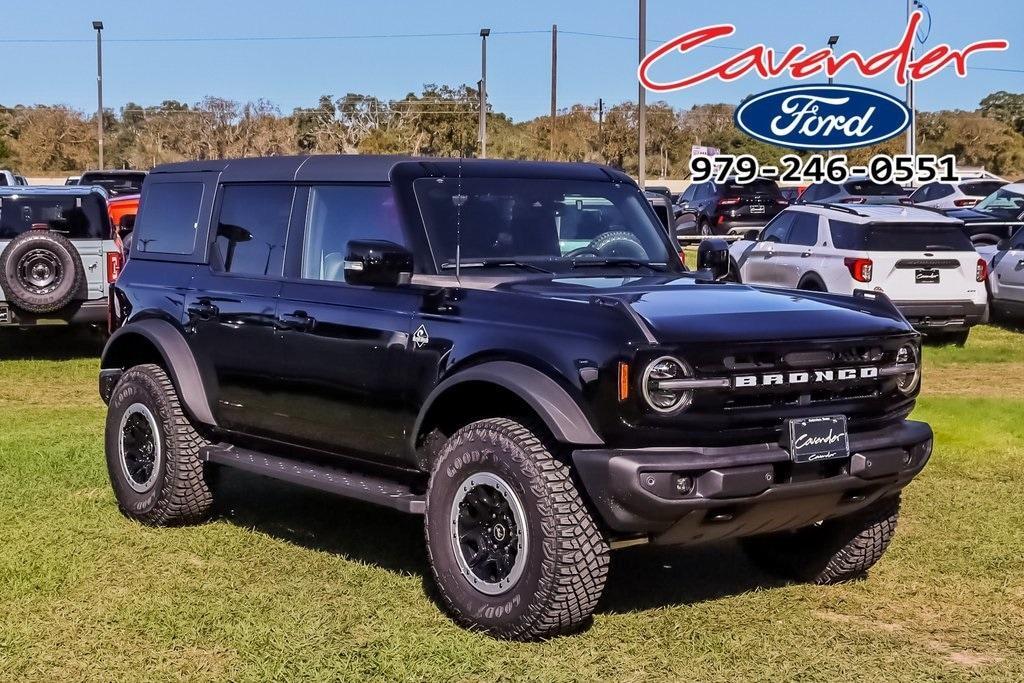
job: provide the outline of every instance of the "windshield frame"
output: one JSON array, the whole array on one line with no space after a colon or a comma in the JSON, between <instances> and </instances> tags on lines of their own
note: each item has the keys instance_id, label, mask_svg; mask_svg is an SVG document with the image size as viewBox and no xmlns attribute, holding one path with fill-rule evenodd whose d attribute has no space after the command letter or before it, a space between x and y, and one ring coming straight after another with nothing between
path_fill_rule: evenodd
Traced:
<instances>
[{"instance_id":1,"label":"windshield frame","mask_svg":"<svg viewBox=\"0 0 1024 683\"><path fill-rule=\"evenodd\" d=\"M571 178L498 177L473 174L458 178L447 175L442 177L420 177L412 179L410 187L417 220L422 230L433 271L436 275L453 276L458 272L460 276L488 278L503 277L570 276L636 276L639 268L649 268L653 274L683 274L687 272L679 257L679 247L674 247L666 228L652 208L643 190L634 184L624 182ZM561 256L518 254L489 257L461 253L459 268L455 267L455 253L449 258L439 244L434 221L438 220L428 199L421 194L420 188L431 182L441 181L454 184L460 181L464 183L494 183L496 187L511 183L529 183L542 182L549 193L554 184L565 183L574 190L590 185L631 193L640 212L630 218L642 215L662 253L650 256L648 261L638 265L638 259L621 258L613 256L594 257L594 261L608 260L613 262L599 265L595 263L581 270L575 269L590 260L585 257L569 257L565 252ZM571 196L580 192L567 191L564 196ZM481 260L495 262L481 265Z\"/></svg>"}]
</instances>

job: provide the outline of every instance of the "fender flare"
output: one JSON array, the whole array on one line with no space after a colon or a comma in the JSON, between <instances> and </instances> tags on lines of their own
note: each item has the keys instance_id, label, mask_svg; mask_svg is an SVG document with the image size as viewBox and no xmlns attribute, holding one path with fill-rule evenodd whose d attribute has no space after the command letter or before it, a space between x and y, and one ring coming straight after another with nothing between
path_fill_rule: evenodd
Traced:
<instances>
[{"instance_id":1,"label":"fender flare","mask_svg":"<svg viewBox=\"0 0 1024 683\"><path fill-rule=\"evenodd\" d=\"M513 393L525 402L541 418L556 440L563 443L593 446L604 445L603 439L596 433L577 402L555 381L540 371L525 365L510 361L491 361L456 372L438 384L427 397L417 417L412 434L413 441L417 437L425 419L436 400L452 387L468 382L484 382L499 386Z\"/></svg>"},{"instance_id":2,"label":"fender flare","mask_svg":"<svg viewBox=\"0 0 1024 683\"><path fill-rule=\"evenodd\" d=\"M153 318L130 323L115 331L106 344L100 362L101 370L120 368L116 351L119 347L119 340L132 336L139 336L147 340L158 351L185 408L198 422L213 426L217 425L212 413L201 374L193 354L182 334L175 326L164 320Z\"/></svg>"}]
</instances>

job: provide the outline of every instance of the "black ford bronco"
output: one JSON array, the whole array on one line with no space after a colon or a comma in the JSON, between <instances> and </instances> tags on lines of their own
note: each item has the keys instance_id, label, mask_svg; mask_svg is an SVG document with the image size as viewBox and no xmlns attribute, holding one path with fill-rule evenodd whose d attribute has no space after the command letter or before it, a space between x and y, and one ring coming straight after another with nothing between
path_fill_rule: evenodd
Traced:
<instances>
[{"instance_id":1,"label":"black ford bronco","mask_svg":"<svg viewBox=\"0 0 1024 683\"><path fill-rule=\"evenodd\" d=\"M211 468L233 467L425 516L426 543L441 602L459 622L503 637L530 639L565 633L586 622L602 594L611 548L641 543L686 544L738 537L757 564L799 579L828 584L860 575L880 558L895 530L901 489L923 468L933 449L929 425L907 420L920 385L920 338L884 295L847 296L725 284L729 258L723 242L705 241L696 271L688 272L637 184L619 171L592 165L393 157L313 156L182 163L158 167L146 179L129 259L112 291L113 333L101 358L100 391L107 404L106 460L117 500L125 515L150 525L194 524L209 516L216 493Z\"/></svg>"}]
</instances>

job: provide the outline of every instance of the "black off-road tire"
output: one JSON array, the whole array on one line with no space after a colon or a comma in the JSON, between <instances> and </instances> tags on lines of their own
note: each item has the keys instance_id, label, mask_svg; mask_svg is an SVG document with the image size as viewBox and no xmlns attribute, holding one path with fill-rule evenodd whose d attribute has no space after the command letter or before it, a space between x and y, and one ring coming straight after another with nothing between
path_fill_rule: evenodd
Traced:
<instances>
[{"instance_id":1,"label":"black off-road tire","mask_svg":"<svg viewBox=\"0 0 1024 683\"><path fill-rule=\"evenodd\" d=\"M610 231L599 235L592 240L588 246L592 249L596 250L604 256L611 257L638 258L642 259L647 257L646 251L644 250L643 246L633 233L626 231ZM630 249L635 253L631 254L614 253L617 249L613 246L617 243L628 244ZM612 252L606 254L605 252L609 247L613 247Z\"/></svg>"},{"instance_id":2,"label":"black off-road tire","mask_svg":"<svg viewBox=\"0 0 1024 683\"><path fill-rule=\"evenodd\" d=\"M426 503L426 546L442 605L458 623L487 632L495 636L519 640L535 640L576 631L588 622L603 591L607 573L609 547L574 484L568 467L554 457L542 439L518 422L509 419L497 418L477 421L457 431L444 445L433 467ZM459 491L473 474L487 473L502 477L522 503L528 532L524 567L518 579L501 594L491 595L478 591L460 569L452 536L453 504Z\"/></svg>"},{"instance_id":3,"label":"black off-road tire","mask_svg":"<svg viewBox=\"0 0 1024 683\"><path fill-rule=\"evenodd\" d=\"M35 314L46 314L62 309L76 299L83 297L86 289L86 278L80 255L70 240L58 233L44 230L32 230L23 233L12 240L0 255L0 284L10 304L23 311ZM35 251L45 252L51 255L60 269L60 278L50 286L39 288L37 292L25 282L19 272L19 265L26 256Z\"/></svg>"},{"instance_id":4,"label":"black off-road tire","mask_svg":"<svg viewBox=\"0 0 1024 683\"><path fill-rule=\"evenodd\" d=\"M108 472L118 505L123 514L144 524L154 526L172 526L199 523L209 516L213 503L213 496L204 463L200 459L200 448L207 443L194 427L182 409L174 387L166 372L156 364L133 366L126 371L113 391L109 404L106 424L105 447ZM140 404L149 410L157 422L161 451L154 482L149 489L141 492L134 489L130 483L120 454L122 416L135 404Z\"/></svg>"},{"instance_id":5,"label":"black off-road tire","mask_svg":"<svg viewBox=\"0 0 1024 683\"><path fill-rule=\"evenodd\" d=\"M822 585L836 584L859 578L881 558L889 545L897 527L901 499L898 495L877 502L865 510L850 516L826 521L820 525L794 531L747 538L740 543L753 563L769 573L786 578Z\"/></svg>"},{"instance_id":6,"label":"black off-road tire","mask_svg":"<svg viewBox=\"0 0 1024 683\"><path fill-rule=\"evenodd\" d=\"M970 334L970 330L951 333L940 333L929 335L930 339L940 344L951 345L962 348L967 344Z\"/></svg>"}]
</instances>

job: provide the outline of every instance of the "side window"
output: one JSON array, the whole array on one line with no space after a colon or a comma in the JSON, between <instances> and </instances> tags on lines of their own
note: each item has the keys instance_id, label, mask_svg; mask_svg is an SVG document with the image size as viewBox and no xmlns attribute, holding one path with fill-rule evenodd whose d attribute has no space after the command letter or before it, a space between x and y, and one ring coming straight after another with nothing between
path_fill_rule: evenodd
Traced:
<instances>
[{"instance_id":1,"label":"side window","mask_svg":"<svg viewBox=\"0 0 1024 683\"><path fill-rule=\"evenodd\" d=\"M281 276L288 225L294 191L293 187L286 185L228 185L223 187L214 247L222 272L262 276Z\"/></svg>"},{"instance_id":2,"label":"side window","mask_svg":"<svg viewBox=\"0 0 1024 683\"><path fill-rule=\"evenodd\" d=\"M845 221L830 219L829 224L832 242L832 246L837 249L854 251L865 250L866 242L865 230L863 226Z\"/></svg>"},{"instance_id":3,"label":"side window","mask_svg":"<svg viewBox=\"0 0 1024 683\"><path fill-rule=\"evenodd\" d=\"M760 236L760 241L777 243L785 241L790 228L793 222L796 212L792 211L783 211L765 227Z\"/></svg>"},{"instance_id":4,"label":"side window","mask_svg":"<svg viewBox=\"0 0 1024 683\"><path fill-rule=\"evenodd\" d=\"M320 186L311 188L306 219L301 278L344 282L344 264L348 241L357 239L382 240L404 245L406 241L403 234L391 186L354 186Z\"/></svg>"},{"instance_id":5,"label":"side window","mask_svg":"<svg viewBox=\"0 0 1024 683\"><path fill-rule=\"evenodd\" d=\"M791 244L805 246L812 246L816 244L818 236L818 226L819 220L817 215L806 213L796 213L793 223L792 228L786 241Z\"/></svg>"},{"instance_id":6,"label":"side window","mask_svg":"<svg viewBox=\"0 0 1024 683\"><path fill-rule=\"evenodd\" d=\"M696 188L696 184L690 184L680 197L679 202L680 203L691 201L694 199Z\"/></svg>"},{"instance_id":7,"label":"side window","mask_svg":"<svg viewBox=\"0 0 1024 683\"><path fill-rule=\"evenodd\" d=\"M909 199L914 202L923 202L935 198L931 196L932 188L938 185L936 183L930 183L923 185L916 190L910 195Z\"/></svg>"},{"instance_id":8,"label":"side window","mask_svg":"<svg viewBox=\"0 0 1024 683\"><path fill-rule=\"evenodd\" d=\"M146 189L143 213L139 222L139 231L133 239L138 252L186 255L194 253L200 209L205 185L200 182L166 182L149 185Z\"/></svg>"},{"instance_id":9,"label":"side window","mask_svg":"<svg viewBox=\"0 0 1024 683\"><path fill-rule=\"evenodd\" d=\"M939 199L953 194L955 190L953 186L951 185L940 183L935 183L928 195L929 200Z\"/></svg>"},{"instance_id":10,"label":"side window","mask_svg":"<svg viewBox=\"0 0 1024 683\"><path fill-rule=\"evenodd\" d=\"M814 184L807 187L800 197L800 200L809 202L817 200L820 194L821 189L820 185Z\"/></svg>"},{"instance_id":11,"label":"side window","mask_svg":"<svg viewBox=\"0 0 1024 683\"><path fill-rule=\"evenodd\" d=\"M1016 234L1012 236L1011 243L1011 248L1017 250L1024 250L1024 228L1020 228L1022 229L1017 229Z\"/></svg>"}]
</instances>

